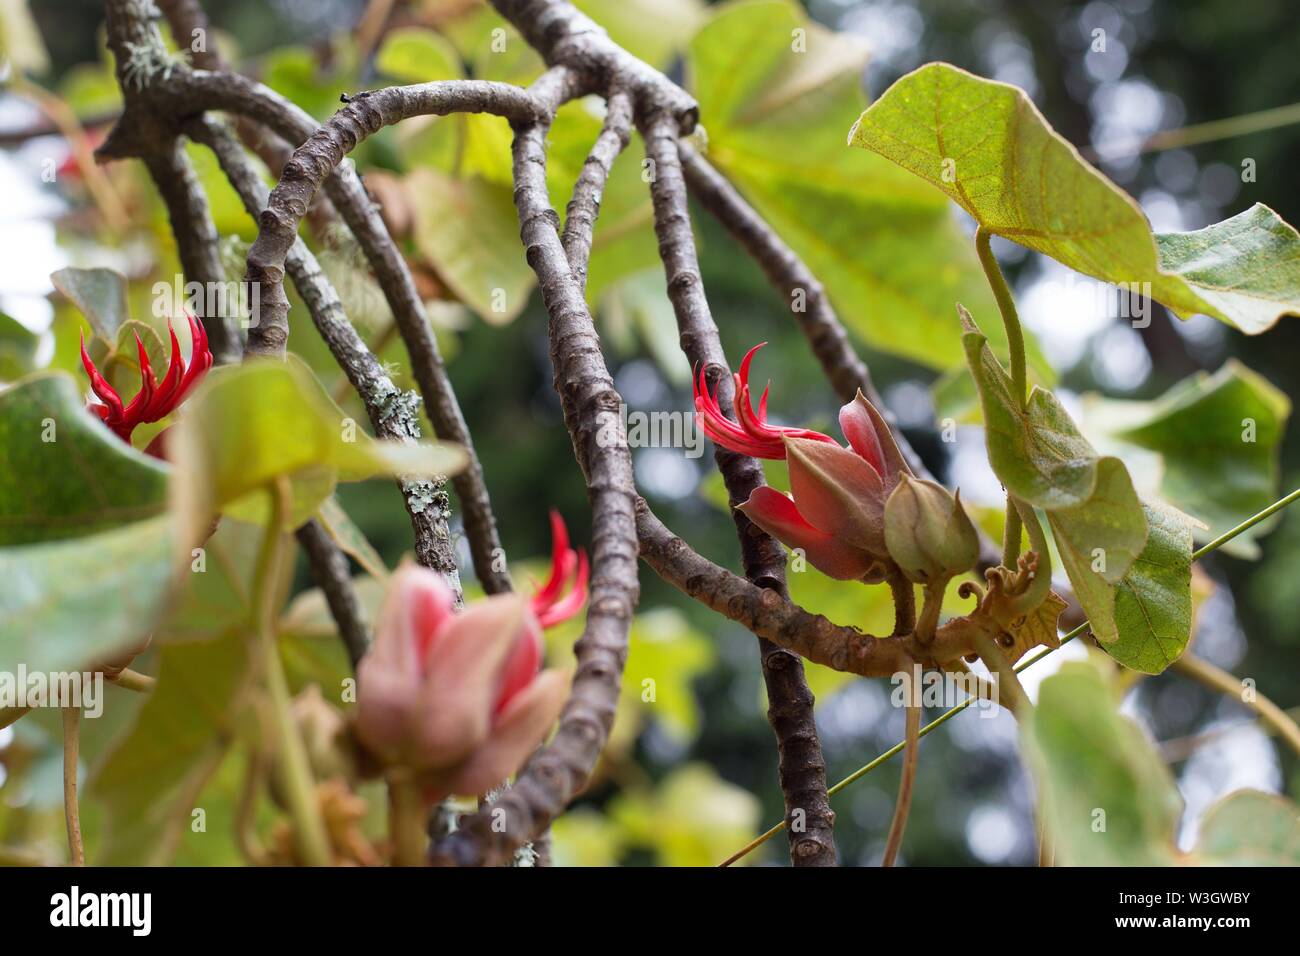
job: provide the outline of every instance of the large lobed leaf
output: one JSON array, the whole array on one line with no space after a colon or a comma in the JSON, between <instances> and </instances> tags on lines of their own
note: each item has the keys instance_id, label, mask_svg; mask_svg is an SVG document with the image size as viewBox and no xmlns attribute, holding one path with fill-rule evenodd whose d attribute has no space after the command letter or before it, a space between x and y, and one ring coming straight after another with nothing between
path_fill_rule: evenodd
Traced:
<instances>
[{"instance_id":1,"label":"large lobed leaf","mask_svg":"<svg viewBox=\"0 0 1300 956\"><path fill-rule=\"evenodd\" d=\"M946 63L931 63L901 78L863 113L849 134L851 144L880 154L942 190L988 230L1050 256L1080 272L1111 283L1125 283L1172 308L1181 317L1203 312L1253 335L1269 328L1281 315L1300 313L1300 234L1262 204L1198 232L1155 235L1137 203L1081 158L1075 148L1052 130L1024 92L1014 86L981 78Z\"/></svg>"},{"instance_id":2,"label":"large lobed leaf","mask_svg":"<svg viewBox=\"0 0 1300 956\"><path fill-rule=\"evenodd\" d=\"M102 839L95 848L96 863L106 865L160 865L168 863L182 840L222 841L211 819L207 833L192 834L187 828L193 806L211 807L210 800L197 798L250 715L247 692L256 666L248 641L257 551L265 532L256 526L225 520L204 544L204 560L191 563L179 582L174 605L156 630L154 643L160 646L157 685L131 727L93 770L90 790L104 810ZM284 591L293 568L286 561L274 589Z\"/></svg>"},{"instance_id":3,"label":"large lobed leaf","mask_svg":"<svg viewBox=\"0 0 1300 956\"><path fill-rule=\"evenodd\" d=\"M1265 865L1300 865L1300 812L1294 804L1277 796L1251 791L1236 791L1211 808L1202 820L1198 844L1189 855L1179 852L1174 841L1183 802L1163 759L1137 726L1118 711L1118 698L1094 662L1069 662L1041 685L1037 705L1021 724L1022 745L1037 785L1060 866Z\"/></svg>"},{"instance_id":4,"label":"large lobed leaf","mask_svg":"<svg viewBox=\"0 0 1300 956\"><path fill-rule=\"evenodd\" d=\"M145 638L162 607L170 579L171 520L164 513L168 476L167 466L129 447L86 411L73 379L61 373L33 375L0 393L0 582L0 670L12 671L21 663L34 672L82 668Z\"/></svg>"},{"instance_id":5,"label":"large lobed leaf","mask_svg":"<svg viewBox=\"0 0 1300 956\"><path fill-rule=\"evenodd\" d=\"M80 537L155 515L164 507L168 469L162 463L130 448L85 409L85 403L73 379L65 374L35 374L0 393L0 547Z\"/></svg>"},{"instance_id":6,"label":"large lobed leaf","mask_svg":"<svg viewBox=\"0 0 1300 956\"><path fill-rule=\"evenodd\" d=\"M792 3L760 0L723 6L695 37L687 53L687 73L707 133L708 159L726 175L824 283L844 323L871 346L941 370L961 363L961 352L951 334L952 305L960 299L979 311L993 309L993 301L969 240L963 234L941 194L883 160L844 148L845 119L859 113L864 102L860 79L868 55L860 39L821 28ZM1049 379L1052 374L1030 343L1031 360L1040 379ZM1004 348L1001 329L994 331L994 346Z\"/></svg>"}]
</instances>

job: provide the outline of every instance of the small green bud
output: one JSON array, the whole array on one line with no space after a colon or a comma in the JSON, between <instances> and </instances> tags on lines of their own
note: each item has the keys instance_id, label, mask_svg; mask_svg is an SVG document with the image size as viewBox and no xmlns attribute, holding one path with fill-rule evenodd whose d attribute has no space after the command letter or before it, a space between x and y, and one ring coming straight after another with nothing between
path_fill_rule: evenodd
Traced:
<instances>
[{"instance_id":1,"label":"small green bud","mask_svg":"<svg viewBox=\"0 0 1300 956\"><path fill-rule=\"evenodd\" d=\"M906 577L915 583L941 585L949 579L973 568L977 562L979 550L978 534L956 495L936 483L904 474L887 501L884 509L885 539L889 554Z\"/></svg>"}]
</instances>

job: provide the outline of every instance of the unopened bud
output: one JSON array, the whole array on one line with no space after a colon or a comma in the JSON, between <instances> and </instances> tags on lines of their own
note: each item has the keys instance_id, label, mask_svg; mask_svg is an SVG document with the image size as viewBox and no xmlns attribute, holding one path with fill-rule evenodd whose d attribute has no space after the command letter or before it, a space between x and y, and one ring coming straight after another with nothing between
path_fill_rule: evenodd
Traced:
<instances>
[{"instance_id":1,"label":"unopened bud","mask_svg":"<svg viewBox=\"0 0 1300 956\"><path fill-rule=\"evenodd\" d=\"M956 495L934 482L903 475L887 501L884 512L886 544L891 557L908 579L916 583L938 585L974 567L978 558L979 544L975 529Z\"/></svg>"}]
</instances>

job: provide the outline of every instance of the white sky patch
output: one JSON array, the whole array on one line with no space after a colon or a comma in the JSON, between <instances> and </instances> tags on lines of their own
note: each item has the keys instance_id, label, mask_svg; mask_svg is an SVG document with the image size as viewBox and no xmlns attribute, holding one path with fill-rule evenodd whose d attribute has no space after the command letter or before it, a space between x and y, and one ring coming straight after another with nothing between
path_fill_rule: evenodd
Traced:
<instances>
[{"instance_id":1,"label":"white sky patch","mask_svg":"<svg viewBox=\"0 0 1300 956\"><path fill-rule=\"evenodd\" d=\"M998 804L986 803L976 807L966 819L965 838L971 853L983 863L994 864L1006 862L1016 850L1019 842L1019 825L1011 809Z\"/></svg>"},{"instance_id":2,"label":"white sky patch","mask_svg":"<svg viewBox=\"0 0 1300 956\"><path fill-rule=\"evenodd\" d=\"M1235 729L1204 744L1190 757L1179 780L1179 786L1186 804L1185 812L1180 823L1178 843L1181 849L1188 850L1195 843L1201 817L1218 800L1236 790L1247 788L1277 793L1282 783L1274 742L1255 725L1243 722L1246 718L1238 716L1211 724L1200 732L1211 732L1218 727L1232 725Z\"/></svg>"},{"instance_id":3,"label":"white sky patch","mask_svg":"<svg viewBox=\"0 0 1300 956\"><path fill-rule=\"evenodd\" d=\"M679 499L687 497L694 491L700 476L694 464L685 458L682 449L666 448L643 448L634 451L634 467L637 482L649 495L666 499Z\"/></svg>"},{"instance_id":4,"label":"white sky patch","mask_svg":"<svg viewBox=\"0 0 1300 956\"><path fill-rule=\"evenodd\" d=\"M0 259L0 308L34 331L43 331L52 320L53 310L46 297L53 290L48 275L66 263L66 257L56 244L56 231L52 219L62 210L62 204L40 185L38 153L28 150L21 154L0 151L0 194L6 198L0 217L0 247L5 253Z\"/></svg>"},{"instance_id":5,"label":"white sky patch","mask_svg":"<svg viewBox=\"0 0 1300 956\"><path fill-rule=\"evenodd\" d=\"M1116 295L1114 287L1078 273L1048 257L1038 257L1037 270L1017 291L1018 310L1022 320L1034 333L1042 350L1054 367L1063 371L1071 368L1083 358L1090 339L1111 323Z\"/></svg>"},{"instance_id":6,"label":"white sky patch","mask_svg":"<svg viewBox=\"0 0 1300 956\"><path fill-rule=\"evenodd\" d=\"M1131 392L1140 387L1151 371L1151 361L1139 334L1130 326L1116 322L1101 332L1095 341L1092 362L1092 372L1099 383L1112 391Z\"/></svg>"}]
</instances>

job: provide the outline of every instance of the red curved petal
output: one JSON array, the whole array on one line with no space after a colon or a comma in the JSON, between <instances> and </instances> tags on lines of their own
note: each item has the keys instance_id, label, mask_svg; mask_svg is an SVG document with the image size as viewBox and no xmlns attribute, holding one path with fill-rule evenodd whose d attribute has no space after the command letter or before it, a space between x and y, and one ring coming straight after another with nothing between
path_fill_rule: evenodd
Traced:
<instances>
[{"instance_id":1,"label":"red curved petal","mask_svg":"<svg viewBox=\"0 0 1300 956\"><path fill-rule=\"evenodd\" d=\"M789 547L801 549L810 564L830 577L843 580L854 580L864 577L876 559L865 551L822 531L810 524L790 497L768 486L759 486L746 502L737 506L751 521Z\"/></svg>"},{"instance_id":2,"label":"red curved petal","mask_svg":"<svg viewBox=\"0 0 1300 956\"><path fill-rule=\"evenodd\" d=\"M839 444L830 436L808 429L769 425L766 420L769 386L765 388L760 398L758 412L753 411L751 387L749 383L751 363L754 355L765 343L760 343L749 350L742 360L739 371L733 376L735 387L734 422L723 414L715 392L709 393L703 369L698 374L694 387L695 405L705 434L722 447L742 454L773 460L785 460L786 452L782 439L787 436Z\"/></svg>"},{"instance_id":3,"label":"red curved petal","mask_svg":"<svg viewBox=\"0 0 1300 956\"><path fill-rule=\"evenodd\" d=\"M205 327L191 314L186 312L191 334L192 348L189 365L179 387L172 408L176 407L183 403L213 365L213 357L209 348Z\"/></svg>"},{"instance_id":4,"label":"red curved petal","mask_svg":"<svg viewBox=\"0 0 1300 956\"><path fill-rule=\"evenodd\" d=\"M167 372L149 404L148 408L142 411L141 422L155 422L164 417L174 409L181 384L184 367L180 352L179 343L170 319L168 325L170 340L170 354Z\"/></svg>"},{"instance_id":5,"label":"red curved petal","mask_svg":"<svg viewBox=\"0 0 1300 956\"><path fill-rule=\"evenodd\" d=\"M130 431L144 420L143 413L149 408L157 387L157 382L152 370L147 352L140 337L137 333L135 337L142 384L141 388L124 410L122 426L129 440Z\"/></svg>"},{"instance_id":6,"label":"red curved petal","mask_svg":"<svg viewBox=\"0 0 1300 956\"><path fill-rule=\"evenodd\" d=\"M573 587L564 598L554 603L537 617L543 628L548 628L571 618L580 612L588 597L589 566L585 550L579 549L577 553L577 564Z\"/></svg>"},{"instance_id":7,"label":"red curved petal","mask_svg":"<svg viewBox=\"0 0 1300 956\"><path fill-rule=\"evenodd\" d=\"M89 379L92 391L105 404L90 406L101 418L108 422L120 422L123 412L123 404L121 398L99 371L90 358L86 349L83 335L81 335L80 350L81 361Z\"/></svg>"}]
</instances>

